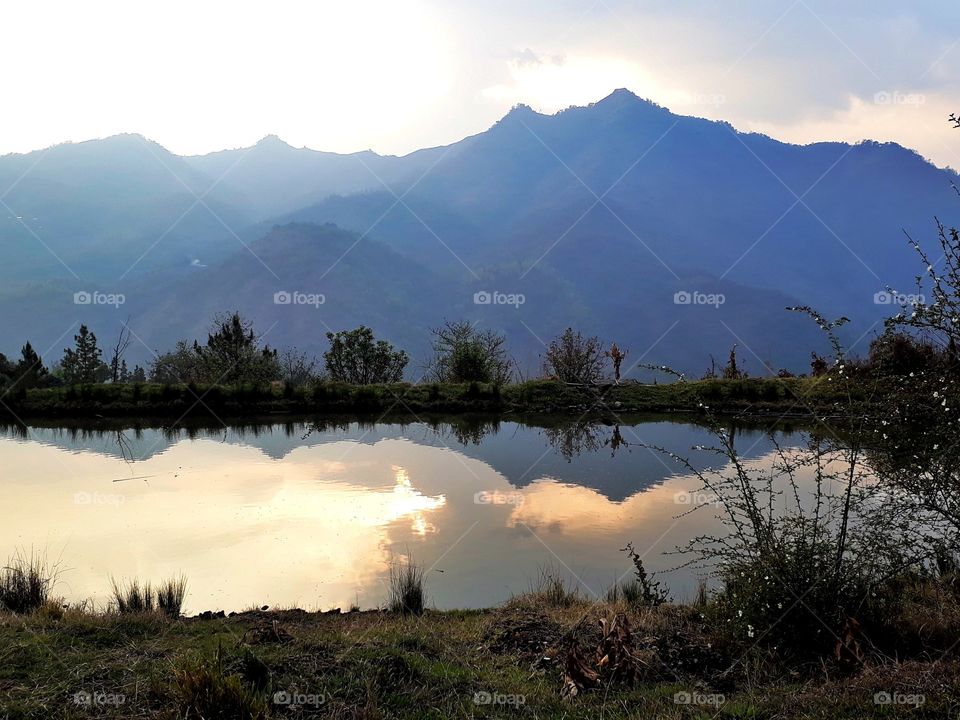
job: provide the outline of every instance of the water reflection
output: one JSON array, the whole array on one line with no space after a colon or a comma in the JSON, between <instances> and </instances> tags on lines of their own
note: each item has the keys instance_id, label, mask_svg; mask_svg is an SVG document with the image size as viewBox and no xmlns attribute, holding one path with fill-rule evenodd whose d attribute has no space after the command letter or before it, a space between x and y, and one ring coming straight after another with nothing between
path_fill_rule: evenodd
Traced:
<instances>
[{"instance_id":1,"label":"water reflection","mask_svg":"<svg viewBox=\"0 0 960 720\"><path fill-rule=\"evenodd\" d=\"M720 528L711 511L679 517L689 509L682 497L697 484L673 462L649 446L688 448L705 442L710 434L698 425L661 421L619 426L581 424L551 428L481 419L399 424L340 421L322 423L253 424L228 428L6 428L0 440L0 475L5 501L0 509L0 549L43 547L66 568L60 590L70 599L92 598L105 603L109 575L155 580L185 572L191 584L187 610L236 609L263 604L317 608L381 605L390 563L409 552L429 568L430 600L439 607L487 607L527 588L539 565L559 563L582 582L585 594L599 593L628 568L619 550L628 541L648 550L646 560L653 571L676 567L677 558L664 554L694 536ZM773 462L772 440L759 429L746 429L738 437L743 455L759 463ZM677 596L692 596L696 574L687 568L664 578ZM692 453L692 460L702 468L719 461L714 455ZM802 442L800 435L779 434L781 443Z\"/></svg>"}]
</instances>

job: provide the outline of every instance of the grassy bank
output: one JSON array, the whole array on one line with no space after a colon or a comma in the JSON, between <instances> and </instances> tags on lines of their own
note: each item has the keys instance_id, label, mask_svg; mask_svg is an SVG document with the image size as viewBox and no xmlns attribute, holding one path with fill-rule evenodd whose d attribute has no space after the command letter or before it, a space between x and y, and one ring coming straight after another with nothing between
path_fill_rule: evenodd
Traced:
<instances>
[{"instance_id":1,"label":"grassy bank","mask_svg":"<svg viewBox=\"0 0 960 720\"><path fill-rule=\"evenodd\" d=\"M171 619L160 613L98 614L49 607L29 615L0 614L0 716L7 720L99 717L122 718L462 718L481 717L574 718L942 718L957 717L960 665L951 653L912 660L868 660L852 670L843 670L829 657L816 668L784 668L770 649L732 644L712 632L699 607L665 605L650 609L578 600L553 605L541 596L528 594L492 611L426 611L421 617L388 612L310 613L299 611L251 611L227 617ZM569 648L575 641L591 665L601 636L600 620L611 621L620 612L627 621L638 670L634 680L603 671L596 685L564 697ZM926 618L907 630L920 630L943 618Z\"/></svg>"},{"instance_id":2,"label":"grassy bank","mask_svg":"<svg viewBox=\"0 0 960 720\"><path fill-rule=\"evenodd\" d=\"M107 384L27 390L24 394L2 398L7 410L21 419L100 416L127 417L143 416L160 417L208 416L231 417L277 414L306 414L383 413L402 414L437 413L505 413L608 416L630 413L702 412L702 402L718 413L821 415L834 413L838 402L849 408L849 397L839 395L834 384L815 378L712 380L654 385L633 383L592 387L571 386L552 381L533 381L500 387L486 384L397 384L356 386L339 383L323 383L301 387L288 387L281 384L242 387L140 384ZM853 403L866 402L875 389L865 387Z\"/></svg>"}]
</instances>

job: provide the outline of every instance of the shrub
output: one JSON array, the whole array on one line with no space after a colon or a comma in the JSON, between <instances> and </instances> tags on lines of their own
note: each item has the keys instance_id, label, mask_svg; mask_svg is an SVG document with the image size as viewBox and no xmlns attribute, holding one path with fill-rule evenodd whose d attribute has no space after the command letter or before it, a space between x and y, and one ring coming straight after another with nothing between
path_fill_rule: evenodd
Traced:
<instances>
[{"instance_id":1,"label":"shrub","mask_svg":"<svg viewBox=\"0 0 960 720\"><path fill-rule=\"evenodd\" d=\"M545 354L543 371L545 375L556 378L562 382L581 384L593 384L602 380L605 372L606 357L602 349L600 340L596 337L584 338L580 332L575 332L568 327L563 334L550 342Z\"/></svg>"},{"instance_id":2,"label":"shrub","mask_svg":"<svg viewBox=\"0 0 960 720\"><path fill-rule=\"evenodd\" d=\"M660 583L652 578L646 571L641 557L635 550L631 542L622 551L627 553L634 567L634 578L626 583L624 587L624 598L633 598L632 605L654 607L664 604L669 598L667 592L660 587Z\"/></svg>"},{"instance_id":3,"label":"shrub","mask_svg":"<svg viewBox=\"0 0 960 720\"><path fill-rule=\"evenodd\" d=\"M826 655L833 646L847 617L860 616L863 620L864 600L868 597L869 581L854 563L844 563L838 572L836 566L836 538L817 539L808 523L794 520L792 531L785 533L763 553L763 557L743 558L724 564L720 574L723 585L714 605L715 618L727 633L745 643L762 642L782 649L784 653L803 659Z\"/></svg>"},{"instance_id":4,"label":"shrub","mask_svg":"<svg viewBox=\"0 0 960 720\"><path fill-rule=\"evenodd\" d=\"M361 385L368 384L400 382L409 359L405 351L394 349L393 345L383 340L375 340L372 330L364 325L352 331L328 332L326 337L330 342L330 349L323 355L328 376L331 380Z\"/></svg>"},{"instance_id":5,"label":"shrub","mask_svg":"<svg viewBox=\"0 0 960 720\"><path fill-rule=\"evenodd\" d=\"M433 356L427 366L428 374L434 382L451 383L483 382L501 385L509 382L513 374L513 364L507 353L505 336L490 330L479 332L469 321L447 322L444 327L433 329Z\"/></svg>"}]
</instances>

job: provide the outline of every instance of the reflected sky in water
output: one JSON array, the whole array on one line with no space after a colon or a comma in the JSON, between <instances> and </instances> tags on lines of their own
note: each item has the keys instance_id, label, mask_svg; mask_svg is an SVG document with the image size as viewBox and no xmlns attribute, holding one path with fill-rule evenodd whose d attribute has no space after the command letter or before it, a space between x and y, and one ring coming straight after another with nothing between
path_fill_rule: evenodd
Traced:
<instances>
[{"instance_id":1,"label":"reflected sky in water","mask_svg":"<svg viewBox=\"0 0 960 720\"><path fill-rule=\"evenodd\" d=\"M626 443L614 451L609 444L613 428L599 427L559 437L555 431L503 422L491 432L469 436L453 426L349 424L328 430L296 425L177 434L150 429L134 433L73 433L60 429L32 428L0 434L0 479L4 500L0 510L0 550L40 549L63 568L57 591L69 600L91 598L103 605L110 577L158 580L184 572L189 578L188 612L261 606L319 608L383 605L390 564L409 554L428 568L429 602L439 608L492 606L528 588L542 565L560 567L586 595L599 594L631 567L620 549L630 540L643 553L649 569L664 571L681 564L681 557L666 554L695 535L720 531L712 507L678 518L691 508L677 498L698 485L674 463L638 443L668 447L703 463L716 460L689 448L712 441L706 429L683 423L653 422L619 428ZM737 447L755 463L771 462L772 445L764 433L741 430ZM686 569L666 573L661 579L679 600L693 595L697 571ZM799 434L780 441L796 445L804 440Z\"/></svg>"}]
</instances>

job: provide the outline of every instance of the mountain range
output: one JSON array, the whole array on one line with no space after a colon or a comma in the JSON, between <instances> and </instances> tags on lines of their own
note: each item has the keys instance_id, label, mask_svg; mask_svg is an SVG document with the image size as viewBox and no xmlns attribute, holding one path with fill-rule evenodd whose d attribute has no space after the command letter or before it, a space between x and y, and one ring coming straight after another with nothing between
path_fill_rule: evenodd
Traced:
<instances>
[{"instance_id":1,"label":"mountain range","mask_svg":"<svg viewBox=\"0 0 960 720\"><path fill-rule=\"evenodd\" d=\"M326 332L365 324L412 354L409 379L418 379L429 348L431 326L463 318L504 332L522 370L535 372L545 343L569 325L630 349L626 364L667 364L692 373L703 372L712 354L721 365L733 344L750 372L807 368L811 351L824 352L827 343L810 321L784 308L809 304L828 316L850 316L846 338L861 354L891 308L885 287L909 292L920 267L902 232L932 240L935 216L947 218L955 205L955 174L896 144L823 142L800 146L737 130L727 123L682 116L622 89L593 104L546 116L520 105L488 130L450 145L396 157L367 152L340 154L293 148L272 136L251 147L184 158L139 135L124 135L0 158L0 350L12 355L27 338L54 362L83 321L108 345L128 316L136 338L129 358L143 363L181 338L204 337L214 312L237 309L249 316L271 345L323 352Z\"/></svg>"}]
</instances>

